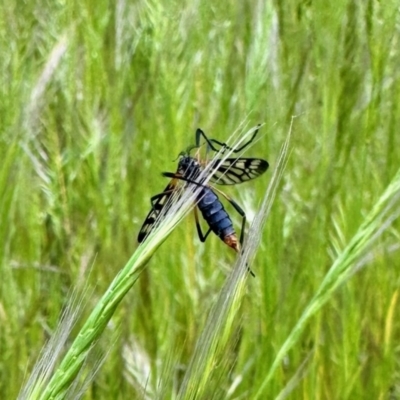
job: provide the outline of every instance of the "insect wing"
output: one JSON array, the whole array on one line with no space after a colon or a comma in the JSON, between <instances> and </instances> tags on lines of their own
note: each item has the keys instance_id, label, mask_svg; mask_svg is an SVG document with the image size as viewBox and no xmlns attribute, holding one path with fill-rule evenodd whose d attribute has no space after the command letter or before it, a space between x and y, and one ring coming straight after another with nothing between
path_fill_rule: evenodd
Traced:
<instances>
[{"instance_id":1,"label":"insect wing","mask_svg":"<svg viewBox=\"0 0 400 400\"><path fill-rule=\"evenodd\" d=\"M256 178L262 174L268 169L269 165L266 160L255 158L229 158L221 162L220 160L215 160L211 168L213 171L213 175L210 180L215 183L222 185L233 185L248 181Z\"/></svg>"},{"instance_id":2,"label":"insect wing","mask_svg":"<svg viewBox=\"0 0 400 400\"><path fill-rule=\"evenodd\" d=\"M138 237L138 241L139 243L143 242L145 238L149 235L161 213L166 213L171 204L171 199L172 195L176 192L177 184L177 179L173 179L164 190L164 191L153 197L152 198L152 208L145 220L140 230Z\"/></svg>"}]
</instances>

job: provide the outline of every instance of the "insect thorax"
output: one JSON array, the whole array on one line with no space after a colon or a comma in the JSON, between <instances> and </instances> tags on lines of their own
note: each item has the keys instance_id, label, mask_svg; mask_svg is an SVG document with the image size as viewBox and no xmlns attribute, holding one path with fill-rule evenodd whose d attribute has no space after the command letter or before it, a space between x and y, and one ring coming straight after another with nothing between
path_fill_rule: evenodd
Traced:
<instances>
[{"instance_id":1,"label":"insect thorax","mask_svg":"<svg viewBox=\"0 0 400 400\"><path fill-rule=\"evenodd\" d=\"M183 155L179 161L178 168L178 173L182 175L183 175L183 177L187 179L194 180L200 175L201 171L201 167L199 163L196 159L192 157L187 155Z\"/></svg>"}]
</instances>

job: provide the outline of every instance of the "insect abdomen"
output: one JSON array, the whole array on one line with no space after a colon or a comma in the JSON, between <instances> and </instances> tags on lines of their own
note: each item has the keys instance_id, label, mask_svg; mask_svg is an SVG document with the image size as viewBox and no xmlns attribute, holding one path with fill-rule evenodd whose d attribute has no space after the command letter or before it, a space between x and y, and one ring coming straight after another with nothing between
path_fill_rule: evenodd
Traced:
<instances>
[{"instance_id":1,"label":"insect abdomen","mask_svg":"<svg viewBox=\"0 0 400 400\"><path fill-rule=\"evenodd\" d=\"M223 240L228 236L235 235L235 231L231 220L229 216L223 207L223 206L216 194L209 188L205 187L200 194L200 199L197 205L201 212L204 218L209 225L212 231Z\"/></svg>"}]
</instances>

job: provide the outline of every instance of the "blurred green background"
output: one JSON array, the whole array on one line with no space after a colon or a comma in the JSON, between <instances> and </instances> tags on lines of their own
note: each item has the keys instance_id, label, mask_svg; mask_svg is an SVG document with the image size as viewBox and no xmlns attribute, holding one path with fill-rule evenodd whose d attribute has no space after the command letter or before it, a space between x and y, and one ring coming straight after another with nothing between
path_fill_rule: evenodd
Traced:
<instances>
[{"instance_id":1,"label":"blurred green background","mask_svg":"<svg viewBox=\"0 0 400 400\"><path fill-rule=\"evenodd\" d=\"M225 189L252 217L259 206L294 114L292 150L253 268L258 278L248 281L248 293L242 306L240 331L232 333L237 343L228 356L232 365L215 398L251 399L258 390L277 352L341 249L346 245L400 166L399 106L400 102L400 23L398 1L235 1L206 2L194 1L15 1L1 2L0 13L0 399L14 399L31 371L43 345L51 336L71 291L91 287L84 314L88 312L135 250L138 231L149 210L151 196L163 190L167 181L159 173L175 170L177 153L193 143L195 129L200 126L210 137L224 141L246 120L247 129L263 122L260 141L245 156L266 158L271 169L257 181ZM105 335L106 360L84 395L85 399L137 399L157 397L143 394L144 387L156 388L168 363L174 379L163 384L165 399L174 397L207 315L236 257L215 235L202 244L197 237L192 217L187 217L152 258L148 269L120 306ZM342 286L312 321L262 394L266 398L315 399L400 399L399 308L399 223L394 223L360 263L358 273ZM241 221L227 204L238 229Z\"/></svg>"}]
</instances>

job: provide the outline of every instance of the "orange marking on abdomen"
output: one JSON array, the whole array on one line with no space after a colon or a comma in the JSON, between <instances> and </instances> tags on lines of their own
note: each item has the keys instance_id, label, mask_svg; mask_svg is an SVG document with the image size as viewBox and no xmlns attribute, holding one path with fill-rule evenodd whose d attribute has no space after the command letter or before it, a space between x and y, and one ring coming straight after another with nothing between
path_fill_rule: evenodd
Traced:
<instances>
[{"instance_id":1,"label":"orange marking on abdomen","mask_svg":"<svg viewBox=\"0 0 400 400\"><path fill-rule=\"evenodd\" d=\"M229 247L233 248L236 252L239 252L241 247L237 237L236 233L232 233L234 234L227 235L227 236L223 238L224 243L226 243Z\"/></svg>"}]
</instances>

